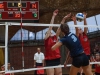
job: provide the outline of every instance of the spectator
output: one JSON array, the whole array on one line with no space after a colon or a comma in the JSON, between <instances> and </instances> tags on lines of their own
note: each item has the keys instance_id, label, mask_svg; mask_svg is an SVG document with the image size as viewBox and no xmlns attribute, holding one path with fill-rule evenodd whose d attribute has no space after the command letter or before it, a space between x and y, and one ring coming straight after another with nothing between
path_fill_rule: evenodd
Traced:
<instances>
[{"instance_id":1,"label":"spectator","mask_svg":"<svg viewBox=\"0 0 100 75\"><path fill-rule=\"evenodd\" d=\"M100 75L100 64L95 64L95 75ZM95 56L95 60L96 62L100 62L100 54L98 53L96 53Z\"/></svg>"},{"instance_id":2,"label":"spectator","mask_svg":"<svg viewBox=\"0 0 100 75\"><path fill-rule=\"evenodd\" d=\"M8 64L8 70L11 71L9 70L14 70L13 66L12 68L9 62ZM12 75L14 75L14 73L9 74Z\"/></svg>"},{"instance_id":3,"label":"spectator","mask_svg":"<svg viewBox=\"0 0 100 75\"><path fill-rule=\"evenodd\" d=\"M4 71L5 70L5 66L3 64L1 67L1 71ZM0 75L5 75L4 72L1 72Z\"/></svg>"}]
</instances>

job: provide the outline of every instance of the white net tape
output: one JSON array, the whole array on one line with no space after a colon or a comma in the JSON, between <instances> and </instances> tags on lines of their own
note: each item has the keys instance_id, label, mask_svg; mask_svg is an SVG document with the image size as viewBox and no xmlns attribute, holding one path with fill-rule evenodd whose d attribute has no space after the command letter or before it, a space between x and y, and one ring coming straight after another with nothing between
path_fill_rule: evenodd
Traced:
<instances>
[{"instance_id":1,"label":"white net tape","mask_svg":"<svg viewBox=\"0 0 100 75\"><path fill-rule=\"evenodd\" d=\"M46 69L55 68L64 67L64 65L61 65L57 66L53 66L40 68L33 68L25 69L15 70L4 72L6 71L0 71L1 74L3 72L8 73L16 73L21 72L32 71L37 70ZM100 62L92 62L89 64L100 64ZM71 65L72 64L68 64L67 67L70 67Z\"/></svg>"},{"instance_id":2,"label":"white net tape","mask_svg":"<svg viewBox=\"0 0 100 75\"><path fill-rule=\"evenodd\" d=\"M61 65L57 66L53 66L40 68L33 68L25 69L15 70L4 72L6 71L0 71L1 74L3 72L8 73L16 73L21 72L32 71L37 70L46 69L55 68L64 67L64 65ZM100 62L90 62L90 64L100 64ZM68 64L67 67L70 67L71 65L72 64Z\"/></svg>"},{"instance_id":3,"label":"white net tape","mask_svg":"<svg viewBox=\"0 0 100 75\"><path fill-rule=\"evenodd\" d=\"M59 24L47 24L35 23L22 23L23 26L47 26L45 27L49 26L58 27L61 25ZM89 27L96 28L100 28L100 25L85 25L87 26L81 25L68 25L71 27ZM20 23L9 22L5 22L7 23L7 25L13 25L20 26ZM1 25L5 25L5 23L4 24L0 24Z\"/></svg>"}]
</instances>

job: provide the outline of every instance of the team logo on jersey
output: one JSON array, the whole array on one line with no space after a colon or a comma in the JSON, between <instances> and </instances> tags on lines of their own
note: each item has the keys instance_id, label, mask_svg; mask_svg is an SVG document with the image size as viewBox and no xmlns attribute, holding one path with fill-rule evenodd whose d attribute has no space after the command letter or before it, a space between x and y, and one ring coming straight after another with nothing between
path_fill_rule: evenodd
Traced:
<instances>
[{"instance_id":1,"label":"team logo on jersey","mask_svg":"<svg viewBox=\"0 0 100 75\"><path fill-rule=\"evenodd\" d=\"M84 38L84 41L87 41L87 38Z\"/></svg>"}]
</instances>

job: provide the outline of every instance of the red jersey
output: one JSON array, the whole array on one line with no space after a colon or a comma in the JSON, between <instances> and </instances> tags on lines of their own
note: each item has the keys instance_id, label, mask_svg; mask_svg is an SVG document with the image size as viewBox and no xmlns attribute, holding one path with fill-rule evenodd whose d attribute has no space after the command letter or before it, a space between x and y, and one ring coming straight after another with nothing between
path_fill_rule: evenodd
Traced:
<instances>
[{"instance_id":1,"label":"red jersey","mask_svg":"<svg viewBox=\"0 0 100 75\"><path fill-rule=\"evenodd\" d=\"M95 71L96 73L100 73L100 64L95 64Z\"/></svg>"},{"instance_id":2,"label":"red jersey","mask_svg":"<svg viewBox=\"0 0 100 75\"><path fill-rule=\"evenodd\" d=\"M83 35L79 34L79 39L83 48L86 55L90 55L90 44L87 36L84 32Z\"/></svg>"},{"instance_id":3,"label":"red jersey","mask_svg":"<svg viewBox=\"0 0 100 75\"><path fill-rule=\"evenodd\" d=\"M8 74L4 74L6 75L10 75L10 73L6 73Z\"/></svg>"},{"instance_id":4,"label":"red jersey","mask_svg":"<svg viewBox=\"0 0 100 75\"><path fill-rule=\"evenodd\" d=\"M61 56L60 55L60 51L58 47L56 50L52 51L51 48L57 41L57 37L55 35L53 36L51 38L51 36L45 40L45 59L49 60L54 59L60 58Z\"/></svg>"}]
</instances>

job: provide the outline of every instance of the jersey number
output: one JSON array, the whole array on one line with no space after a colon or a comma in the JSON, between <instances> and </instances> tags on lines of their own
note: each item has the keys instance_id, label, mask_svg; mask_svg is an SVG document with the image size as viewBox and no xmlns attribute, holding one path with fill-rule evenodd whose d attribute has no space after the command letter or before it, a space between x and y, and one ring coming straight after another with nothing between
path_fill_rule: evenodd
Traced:
<instances>
[{"instance_id":1,"label":"jersey number","mask_svg":"<svg viewBox=\"0 0 100 75\"><path fill-rule=\"evenodd\" d=\"M75 43L77 40L77 39L73 34L71 37Z\"/></svg>"}]
</instances>

